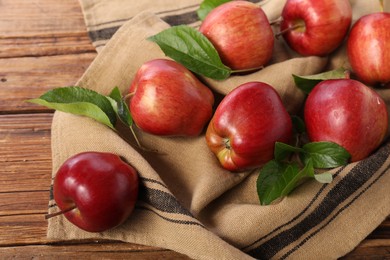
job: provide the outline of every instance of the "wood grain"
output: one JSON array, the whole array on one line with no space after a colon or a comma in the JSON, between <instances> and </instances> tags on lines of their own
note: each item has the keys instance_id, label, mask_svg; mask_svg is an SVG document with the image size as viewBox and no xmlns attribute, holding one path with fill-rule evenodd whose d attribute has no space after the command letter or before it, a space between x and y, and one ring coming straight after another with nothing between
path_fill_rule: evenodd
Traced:
<instances>
[{"instance_id":1,"label":"wood grain","mask_svg":"<svg viewBox=\"0 0 390 260\"><path fill-rule=\"evenodd\" d=\"M91 259L92 254L94 259L170 259L189 259L188 257L168 250L132 244L127 244L118 242L114 243L104 243L96 242L90 244L68 245L37 245L20 248L21 247L6 247L0 250L0 254L5 257L20 259L35 259L36 257L40 259L68 259L76 257L74 256L76 251L78 259Z\"/></svg>"},{"instance_id":2,"label":"wood grain","mask_svg":"<svg viewBox=\"0 0 390 260\"><path fill-rule=\"evenodd\" d=\"M45 108L25 102L25 100L38 97L45 92L53 88L58 87L74 85L97 55L88 37L80 6L77 0L58 1L54 0L33 0L29 1L19 0L1 0L0 5L0 10L5 10L0 17L0 95L1 99L0 106L0 113L18 113L22 111L49 111Z\"/></svg>"},{"instance_id":3,"label":"wood grain","mask_svg":"<svg viewBox=\"0 0 390 260\"><path fill-rule=\"evenodd\" d=\"M0 37L0 58L30 57L77 54L82 53L97 53L92 45L86 32L82 31L81 32L63 33L58 32L51 34L35 34L28 37L14 36L6 36Z\"/></svg>"},{"instance_id":4,"label":"wood grain","mask_svg":"<svg viewBox=\"0 0 390 260\"><path fill-rule=\"evenodd\" d=\"M51 126L52 114L21 114L19 115L0 115L0 141L1 145L0 154L0 167L1 171L0 178L0 192L28 191L43 190L47 190L50 184L51 168L50 128Z\"/></svg>"},{"instance_id":5,"label":"wood grain","mask_svg":"<svg viewBox=\"0 0 390 260\"><path fill-rule=\"evenodd\" d=\"M55 0L0 0L0 10L2 10L0 20L1 35L6 36L33 37L37 34L44 34L48 35L59 32L64 33L69 33L85 31L85 25L80 6L77 0L65 0L61 1Z\"/></svg>"},{"instance_id":6,"label":"wood grain","mask_svg":"<svg viewBox=\"0 0 390 260\"><path fill-rule=\"evenodd\" d=\"M1 98L0 109L1 113L12 113L24 111L50 111L44 107L25 102L28 99L37 98L45 92L51 89L58 87L71 86L76 84L78 80L82 75L96 56L96 53L85 53L81 54L75 54L48 56L34 57L12 58L0 59L0 93Z\"/></svg>"}]
</instances>

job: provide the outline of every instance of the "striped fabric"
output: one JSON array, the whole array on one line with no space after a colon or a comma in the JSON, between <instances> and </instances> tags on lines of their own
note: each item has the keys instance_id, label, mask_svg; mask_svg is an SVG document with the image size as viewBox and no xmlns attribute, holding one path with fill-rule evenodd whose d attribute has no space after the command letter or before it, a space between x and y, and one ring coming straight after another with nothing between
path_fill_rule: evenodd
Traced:
<instances>
[{"instance_id":1,"label":"striped fabric","mask_svg":"<svg viewBox=\"0 0 390 260\"><path fill-rule=\"evenodd\" d=\"M221 169L205 143L204 136L192 138L159 137L143 133L136 129L137 135L143 145L157 149L161 154L143 152L136 149L134 145L123 140L113 131L90 119L56 112L53 119L52 131L53 177L61 164L72 155L89 150L113 152L123 157L138 170L141 178L140 196L134 212L126 223L115 229L96 234L85 232L73 226L62 216L49 219L47 237L54 240L91 239L109 239L167 248L197 259L335 259L348 253L382 222L390 214L390 144L386 143L371 156L365 160L332 170L334 181L330 184L321 184L314 181L308 181L278 203L268 206L259 206L256 190L257 171L234 174ZM125 94L137 70L146 60L165 57L157 45L145 39L175 24L188 24L197 28L200 23L195 13L201 1L190 0L173 1L80 0L89 34L99 54L77 84L107 94L116 85ZM278 41L272 62L262 70L245 76L234 76L222 82L204 79L214 91L225 94L241 83L255 80L267 82L276 88L289 112L298 111L304 101L304 95L296 90L291 78L292 73L301 75L314 74L345 63L345 49L341 49L329 58L309 57L299 57L291 53L282 43ZM270 20L278 19L285 0L265 0L255 2L261 5ZM354 0L354 20L366 13L374 12L377 7L376 1ZM54 200L50 197L49 212L58 211ZM390 93L385 89L380 93L388 102Z\"/></svg>"}]
</instances>

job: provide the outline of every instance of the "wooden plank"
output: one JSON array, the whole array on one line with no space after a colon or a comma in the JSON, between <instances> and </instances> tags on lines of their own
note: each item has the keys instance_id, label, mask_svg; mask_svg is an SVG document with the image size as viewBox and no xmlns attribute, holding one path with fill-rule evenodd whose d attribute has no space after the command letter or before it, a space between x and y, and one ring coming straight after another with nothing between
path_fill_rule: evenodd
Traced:
<instances>
[{"instance_id":1,"label":"wooden plank","mask_svg":"<svg viewBox=\"0 0 390 260\"><path fill-rule=\"evenodd\" d=\"M95 49L92 45L86 32L73 32L71 33L62 33L38 34L27 36L20 35L16 36L0 37L0 58L31 57L47 56L71 54L85 53L89 52L96 53Z\"/></svg>"},{"instance_id":2,"label":"wooden plank","mask_svg":"<svg viewBox=\"0 0 390 260\"><path fill-rule=\"evenodd\" d=\"M42 259L112 259L190 259L186 256L169 250L119 242L113 243L100 243L98 242L93 244L67 245L43 245L8 247L0 248L0 255L6 259L33 259L37 258Z\"/></svg>"},{"instance_id":3,"label":"wooden plank","mask_svg":"<svg viewBox=\"0 0 390 260\"><path fill-rule=\"evenodd\" d=\"M0 58L35 56L45 56L91 52L95 52L87 33L80 6L77 0L58 1L52 0L34 0L30 1L16 0L0 1L2 13L0 17Z\"/></svg>"},{"instance_id":4,"label":"wooden plank","mask_svg":"<svg viewBox=\"0 0 390 260\"><path fill-rule=\"evenodd\" d=\"M372 240L365 240L356 248L351 252L344 257L340 258L340 260L366 259L379 259L377 260L384 259L389 259L390 257L390 240L388 239L374 239Z\"/></svg>"},{"instance_id":5,"label":"wooden plank","mask_svg":"<svg viewBox=\"0 0 390 260\"><path fill-rule=\"evenodd\" d=\"M47 227L47 222L44 217L44 214L29 214L25 215L0 216L0 235L0 247L6 246L21 245L38 244L42 244L47 243L46 235Z\"/></svg>"},{"instance_id":6,"label":"wooden plank","mask_svg":"<svg viewBox=\"0 0 390 260\"><path fill-rule=\"evenodd\" d=\"M22 114L18 115L0 115L0 142L1 146L0 153L0 192L28 191L45 190L49 189L51 178L51 161L50 130L52 118L52 114Z\"/></svg>"},{"instance_id":7,"label":"wooden plank","mask_svg":"<svg viewBox=\"0 0 390 260\"><path fill-rule=\"evenodd\" d=\"M72 32L85 31L85 25L80 5L77 0L28 0L2 0L0 3L1 14L0 19L1 36L32 36L36 34L49 34L53 32Z\"/></svg>"},{"instance_id":8,"label":"wooden plank","mask_svg":"<svg viewBox=\"0 0 390 260\"><path fill-rule=\"evenodd\" d=\"M26 161L26 159L33 160L49 160L51 151L50 149L51 127L53 115L52 113L43 113L41 114L16 114L14 115L10 114L0 115L0 141L2 149L0 149L0 162Z\"/></svg>"},{"instance_id":9,"label":"wooden plank","mask_svg":"<svg viewBox=\"0 0 390 260\"><path fill-rule=\"evenodd\" d=\"M48 204L49 196L49 190L43 191L28 191L4 192L0 193L0 216L13 216L20 215L39 214L43 215L47 213Z\"/></svg>"},{"instance_id":10,"label":"wooden plank","mask_svg":"<svg viewBox=\"0 0 390 260\"><path fill-rule=\"evenodd\" d=\"M370 240L379 239L388 239L388 240L390 244L390 216L383 222L382 222L380 226L375 229L375 231L370 234L370 235L366 238ZM390 254L390 251L389 252Z\"/></svg>"},{"instance_id":11,"label":"wooden plank","mask_svg":"<svg viewBox=\"0 0 390 260\"><path fill-rule=\"evenodd\" d=\"M12 58L0 59L0 110L4 113L12 113L20 111L50 111L41 106L25 102L27 99L36 98L45 92L56 87L70 86L76 84L78 79L82 76L85 71L96 56L96 53L86 53L82 54L64 55L36 57Z\"/></svg>"}]
</instances>

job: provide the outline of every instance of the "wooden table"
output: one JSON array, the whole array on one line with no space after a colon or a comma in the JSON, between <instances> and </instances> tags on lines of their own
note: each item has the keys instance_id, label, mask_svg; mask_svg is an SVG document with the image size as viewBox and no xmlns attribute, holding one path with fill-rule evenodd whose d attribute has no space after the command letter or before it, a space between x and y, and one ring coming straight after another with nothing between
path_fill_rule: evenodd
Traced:
<instances>
[{"instance_id":1,"label":"wooden table","mask_svg":"<svg viewBox=\"0 0 390 260\"><path fill-rule=\"evenodd\" d=\"M74 85L97 55L88 37L78 0L0 0L0 149L0 259L22 259L39 257L45 259L91 258L130 259L174 258L187 259L182 255L168 250L146 246L110 241L77 241L62 243L46 240L47 222L44 217L47 212L51 171L50 129L53 111L25 102L25 100L37 97L46 91L55 87ZM377 259L390 258L390 218L388 218L353 251L345 259L353 259L360 257L366 259Z\"/></svg>"}]
</instances>

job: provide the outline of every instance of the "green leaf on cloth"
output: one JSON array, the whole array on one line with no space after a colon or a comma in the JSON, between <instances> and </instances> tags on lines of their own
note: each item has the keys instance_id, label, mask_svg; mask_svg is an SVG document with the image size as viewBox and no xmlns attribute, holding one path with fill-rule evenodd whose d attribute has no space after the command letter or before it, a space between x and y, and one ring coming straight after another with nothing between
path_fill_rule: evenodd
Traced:
<instances>
[{"instance_id":1,"label":"green leaf on cloth","mask_svg":"<svg viewBox=\"0 0 390 260\"><path fill-rule=\"evenodd\" d=\"M231 69L223 64L217 51L210 41L201 33L197 30L186 25L179 25L166 29L159 33L148 38L150 40L158 44L161 49L167 56L180 63L193 72L203 76L218 80L222 80L228 78L232 72Z\"/></svg>"},{"instance_id":2,"label":"green leaf on cloth","mask_svg":"<svg viewBox=\"0 0 390 260\"><path fill-rule=\"evenodd\" d=\"M113 129L116 122L116 113L112 106L110 101L107 97L89 89L78 87L64 87L51 90L42 95L39 98L27 100L29 102L41 105L64 112L65 112L77 115L87 116Z\"/></svg>"},{"instance_id":3,"label":"green leaf on cloth","mask_svg":"<svg viewBox=\"0 0 390 260\"><path fill-rule=\"evenodd\" d=\"M331 142L313 142L305 144L302 148L304 152L302 155L302 160L305 162L309 160L312 160L314 167L324 169L328 168L332 168L347 164L350 158L349 152L341 146L335 143Z\"/></svg>"},{"instance_id":4,"label":"green leaf on cloth","mask_svg":"<svg viewBox=\"0 0 390 260\"><path fill-rule=\"evenodd\" d=\"M270 160L260 171L259 176L257 180L257 190L259 198L261 205L268 205L277 199L286 196L300 184L302 179L306 177L310 177L314 176L314 168L312 162L308 161L304 168L300 170L298 165L294 163L282 163L275 160Z\"/></svg>"}]
</instances>

